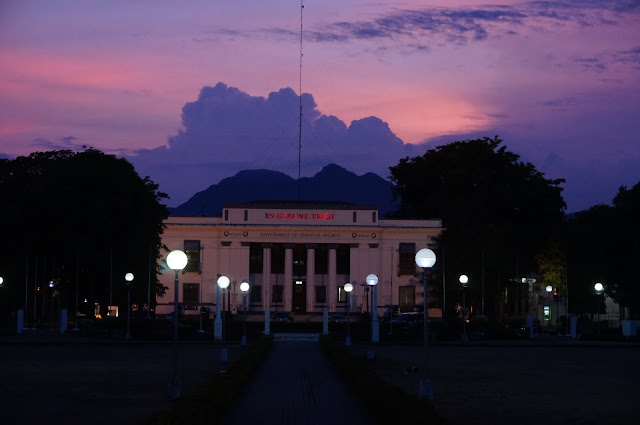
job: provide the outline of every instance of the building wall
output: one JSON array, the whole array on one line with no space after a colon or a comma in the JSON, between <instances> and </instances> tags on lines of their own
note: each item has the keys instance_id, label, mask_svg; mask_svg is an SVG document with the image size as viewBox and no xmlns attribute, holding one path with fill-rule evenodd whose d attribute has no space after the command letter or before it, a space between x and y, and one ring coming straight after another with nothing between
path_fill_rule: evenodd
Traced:
<instances>
[{"instance_id":1,"label":"building wall","mask_svg":"<svg viewBox=\"0 0 640 425\"><path fill-rule=\"evenodd\" d=\"M414 243L416 251L427 246L442 231L441 220L379 220L377 208L371 206L285 203L281 204L241 204L225 206L221 217L171 217L164 221L166 226L162 242L169 250L184 249L185 240L200 241L201 270L179 273L179 303L184 303L184 283L196 283L201 285L202 305L214 308L218 302L217 279L219 275L227 275L232 283L229 288L231 310L241 305L240 283L245 279L253 284L261 284L262 300L260 304L252 303L250 309L254 311L274 310L289 311L295 307L293 294L298 276L292 272L293 250L296 246L306 250L306 298L303 309L310 314L320 314L325 307L331 312L346 312L347 304L338 302L338 288L350 280L355 287L350 300L350 311L367 311L367 295L363 284L368 274L375 273L379 279L377 296L379 313L383 313L388 305L397 305L400 286L417 286L415 304L420 305L422 301L420 279L411 274L398 275L400 254L398 248L400 243ZM250 275L250 244L263 244L263 260L268 260L273 244L285 244L284 273L276 275L270 271L270 262L263 264L262 273ZM174 271L166 270L160 278L162 284L168 287L166 295L157 299L157 314L166 314L173 310L174 284ZM314 259L307 256L322 243L327 245L328 272L322 276L311 272L315 266ZM347 276L337 275L336 270L337 255L334 249L339 245L349 244L350 271ZM317 304L315 300L315 285L327 286L327 303ZM275 283L284 287L283 302L276 304L271 303ZM197 310L190 310L185 314L197 314ZM266 285L265 273L271 275Z\"/></svg>"}]
</instances>

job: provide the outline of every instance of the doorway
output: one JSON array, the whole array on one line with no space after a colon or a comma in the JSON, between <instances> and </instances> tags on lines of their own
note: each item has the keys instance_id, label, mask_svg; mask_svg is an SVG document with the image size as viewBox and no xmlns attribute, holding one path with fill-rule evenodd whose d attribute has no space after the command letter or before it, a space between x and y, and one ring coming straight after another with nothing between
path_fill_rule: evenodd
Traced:
<instances>
[{"instance_id":1,"label":"doorway","mask_svg":"<svg viewBox=\"0 0 640 425\"><path fill-rule=\"evenodd\" d=\"M306 280L301 279L293 280L292 308L294 313L306 313Z\"/></svg>"},{"instance_id":2,"label":"doorway","mask_svg":"<svg viewBox=\"0 0 640 425\"><path fill-rule=\"evenodd\" d=\"M415 286L399 286L399 308L400 312L414 311L415 303Z\"/></svg>"}]
</instances>

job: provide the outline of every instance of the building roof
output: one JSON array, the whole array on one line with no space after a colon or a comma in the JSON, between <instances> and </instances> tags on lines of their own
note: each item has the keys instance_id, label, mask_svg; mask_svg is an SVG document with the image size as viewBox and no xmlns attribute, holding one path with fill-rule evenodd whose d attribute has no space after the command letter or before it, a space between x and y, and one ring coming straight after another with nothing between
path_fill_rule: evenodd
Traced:
<instances>
[{"instance_id":1,"label":"building roof","mask_svg":"<svg viewBox=\"0 0 640 425\"><path fill-rule=\"evenodd\" d=\"M284 200L258 200L246 203L223 203L221 208L234 209L262 209L266 208L283 209L321 209L344 210L378 210L378 205L362 205L339 201L306 201Z\"/></svg>"}]
</instances>

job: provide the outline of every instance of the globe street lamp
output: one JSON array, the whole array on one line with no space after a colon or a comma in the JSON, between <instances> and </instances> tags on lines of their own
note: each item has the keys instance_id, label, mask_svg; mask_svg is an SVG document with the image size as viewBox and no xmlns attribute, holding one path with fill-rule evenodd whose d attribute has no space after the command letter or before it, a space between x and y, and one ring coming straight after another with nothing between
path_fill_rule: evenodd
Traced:
<instances>
[{"instance_id":1,"label":"globe street lamp","mask_svg":"<svg viewBox=\"0 0 640 425\"><path fill-rule=\"evenodd\" d=\"M168 386L169 390L169 397L172 399L177 399L181 397L181 380L178 371L178 335L179 305L179 300L178 296L179 292L179 284L178 273L187 265L188 259L185 253L180 250L174 250L169 253L166 260L168 267L175 271L174 292L173 336L172 357L173 374Z\"/></svg>"},{"instance_id":2,"label":"globe street lamp","mask_svg":"<svg viewBox=\"0 0 640 425\"><path fill-rule=\"evenodd\" d=\"M240 289L242 293L243 313L244 318L243 319L243 335L241 341L241 346L247 346L246 329L246 321L247 317L246 298L247 293L250 287L249 283L245 280L240 284Z\"/></svg>"},{"instance_id":3,"label":"globe street lamp","mask_svg":"<svg viewBox=\"0 0 640 425\"><path fill-rule=\"evenodd\" d=\"M222 298L223 302L222 315L222 347L220 351L220 362L228 362L228 352L225 343L225 327L226 323L225 310L225 289L229 287L230 282L229 278L223 275L218 278L217 283L219 288L222 289Z\"/></svg>"},{"instance_id":4,"label":"globe street lamp","mask_svg":"<svg viewBox=\"0 0 640 425\"><path fill-rule=\"evenodd\" d=\"M468 286L468 276L463 274L459 278L459 280L462 285L462 291L463 301L462 310L463 328L463 332L462 341L467 344L468 341L468 337L466 329L466 315L467 317L466 310L466 292L465 290Z\"/></svg>"},{"instance_id":5,"label":"globe street lamp","mask_svg":"<svg viewBox=\"0 0 640 425\"><path fill-rule=\"evenodd\" d=\"M599 296L602 292L604 288L603 284L599 283L594 284L594 288L596 292L597 298L596 296L597 308L597 334L599 337L600 333L600 303Z\"/></svg>"},{"instance_id":6,"label":"globe street lamp","mask_svg":"<svg viewBox=\"0 0 640 425\"><path fill-rule=\"evenodd\" d=\"M366 282L372 289L372 305L371 330L371 343L379 343L379 325L377 307L377 290L378 276L374 274L369 274L366 278Z\"/></svg>"},{"instance_id":7,"label":"globe street lamp","mask_svg":"<svg viewBox=\"0 0 640 425\"><path fill-rule=\"evenodd\" d=\"M436 256L434 252L426 247L418 251L415 256L415 261L416 265L422 268L423 272L424 308L423 315L424 337L424 364L421 377L420 377L418 397L421 399L433 400L433 392L429 376L428 345L428 270L436 263Z\"/></svg>"},{"instance_id":8,"label":"globe street lamp","mask_svg":"<svg viewBox=\"0 0 640 425\"><path fill-rule=\"evenodd\" d=\"M130 320L131 306L130 297L131 287L134 276L132 273L126 273L125 278L127 289L127 296L128 294L127 303L127 324L125 336L126 341L131 339L130 328Z\"/></svg>"},{"instance_id":9,"label":"globe street lamp","mask_svg":"<svg viewBox=\"0 0 640 425\"><path fill-rule=\"evenodd\" d=\"M353 285L350 283L346 283L344 286L344 290L347 294L347 334L345 342L346 347L351 345L350 328L350 301L351 293L353 289Z\"/></svg>"}]
</instances>

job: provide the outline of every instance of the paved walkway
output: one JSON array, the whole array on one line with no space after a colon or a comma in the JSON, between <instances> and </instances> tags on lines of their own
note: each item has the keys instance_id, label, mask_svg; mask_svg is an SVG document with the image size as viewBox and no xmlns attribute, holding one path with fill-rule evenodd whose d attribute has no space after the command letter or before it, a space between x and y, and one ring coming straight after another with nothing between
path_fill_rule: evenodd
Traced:
<instances>
[{"instance_id":1,"label":"paved walkway","mask_svg":"<svg viewBox=\"0 0 640 425\"><path fill-rule=\"evenodd\" d=\"M340 378L324 354L318 342L275 339L262 367L256 374L221 423L225 425L257 424L264 425L339 425L343 424L356 425L369 425L375 423L358 398Z\"/></svg>"}]
</instances>

